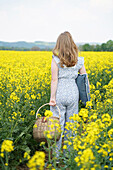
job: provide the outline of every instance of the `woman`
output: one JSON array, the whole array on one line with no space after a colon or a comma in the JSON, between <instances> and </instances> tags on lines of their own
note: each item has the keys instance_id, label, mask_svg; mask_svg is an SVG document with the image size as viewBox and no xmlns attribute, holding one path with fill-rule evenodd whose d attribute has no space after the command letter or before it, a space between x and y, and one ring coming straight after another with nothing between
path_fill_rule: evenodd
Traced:
<instances>
[{"instance_id":1,"label":"woman","mask_svg":"<svg viewBox=\"0 0 113 170\"><path fill-rule=\"evenodd\" d=\"M78 57L78 49L72 38L71 34L69 32L65 32L60 34L57 40L55 48L53 50L52 60L51 67L51 72L52 76L51 83L51 93L49 105L50 105L50 109L53 113L53 116L59 117L59 113L56 106L55 105L57 104L61 112L61 116L60 121L62 131L64 131L65 125L66 122L70 122L69 117L72 116L74 115L72 114L78 114L79 94L78 88L76 83L75 82L75 78L78 76L78 70L80 74L82 74L86 73L86 70L84 64L84 57ZM56 147L57 156L57 158L59 154L58 150L61 148L62 138L61 136L58 142L57 140L57 149ZM64 134L64 142L66 139L66 134Z\"/></svg>"}]
</instances>

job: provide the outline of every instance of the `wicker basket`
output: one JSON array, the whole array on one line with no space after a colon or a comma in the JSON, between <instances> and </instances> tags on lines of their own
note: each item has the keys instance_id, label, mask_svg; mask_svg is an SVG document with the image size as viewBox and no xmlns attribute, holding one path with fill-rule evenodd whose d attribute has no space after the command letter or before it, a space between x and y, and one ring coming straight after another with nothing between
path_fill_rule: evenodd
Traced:
<instances>
[{"instance_id":1,"label":"wicker basket","mask_svg":"<svg viewBox=\"0 0 113 170\"><path fill-rule=\"evenodd\" d=\"M60 119L61 115L60 114L60 110L58 106L56 105L57 108L59 112L59 117L54 117L54 116L44 119L46 117L43 117L37 118L37 115L39 111L43 106L48 105L50 104L48 103L47 103L43 105L37 110L36 115L36 119L37 119L35 123L35 125L38 127L33 128L33 136L36 141L40 142L45 141L43 142L47 142L46 136L45 136L44 132L48 130L48 131L52 130L52 132L50 132L51 137L52 135L52 140L55 140L55 134L56 136L56 140L59 140L61 135L62 134L58 131L50 127L47 126L53 124L56 124L54 123L53 123L55 120L60 126ZM52 122L51 119L54 121Z\"/></svg>"}]
</instances>

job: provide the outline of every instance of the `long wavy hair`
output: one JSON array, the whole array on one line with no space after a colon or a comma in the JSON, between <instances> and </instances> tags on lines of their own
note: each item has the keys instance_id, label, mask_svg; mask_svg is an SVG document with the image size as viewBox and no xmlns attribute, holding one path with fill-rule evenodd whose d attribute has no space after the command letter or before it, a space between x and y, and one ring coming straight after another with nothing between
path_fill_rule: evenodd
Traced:
<instances>
[{"instance_id":1,"label":"long wavy hair","mask_svg":"<svg viewBox=\"0 0 113 170\"><path fill-rule=\"evenodd\" d=\"M78 59L78 48L74 42L71 35L68 31L63 32L65 33L61 33L57 39L56 45L55 46L52 52L54 52L52 53L60 59L60 66L63 68L64 67L63 64L67 66L68 67L74 66L77 63Z\"/></svg>"}]
</instances>

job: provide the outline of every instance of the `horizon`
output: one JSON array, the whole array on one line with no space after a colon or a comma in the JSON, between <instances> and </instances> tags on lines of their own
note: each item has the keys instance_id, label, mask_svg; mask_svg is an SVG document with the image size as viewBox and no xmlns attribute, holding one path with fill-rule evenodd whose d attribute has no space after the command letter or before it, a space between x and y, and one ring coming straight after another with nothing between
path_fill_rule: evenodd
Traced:
<instances>
[{"instance_id":1,"label":"horizon","mask_svg":"<svg viewBox=\"0 0 113 170\"><path fill-rule=\"evenodd\" d=\"M57 43L54 41L43 41L39 40L31 41L21 40L17 41L19 40L15 41L4 41L0 40L0 42L14 43L17 42L24 42L31 43L38 42L42 42L53 43ZM73 41L76 43L105 43L110 40L112 40L113 41L112 39L110 39L105 42L97 42L93 41L87 42L81 41L77 42Z\"/></svg>"}]
</instances>

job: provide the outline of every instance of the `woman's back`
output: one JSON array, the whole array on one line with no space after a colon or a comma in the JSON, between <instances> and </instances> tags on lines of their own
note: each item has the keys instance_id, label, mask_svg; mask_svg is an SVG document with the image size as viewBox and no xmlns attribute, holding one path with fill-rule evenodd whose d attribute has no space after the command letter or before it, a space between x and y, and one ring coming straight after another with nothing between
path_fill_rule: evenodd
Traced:
<instances>
[{"instance_id":1,"label":"woman's back","mask_svg":"<svg viewBox=\"0 0 113 170\"><path fill-rule=\"evenodd\" d=\"M64 68L60 67L60 63L59 65L60 60L57 56L53 55L52 56L55 60L57 64L59 69L58 72L58 79L64 78L69 79L75 79L76 78L78 74L78 70L81 68L84 63L84 57L78 57L78 61L76 65L71 67L66 67L64 64Z\"/></svg>"}]
</instances>

